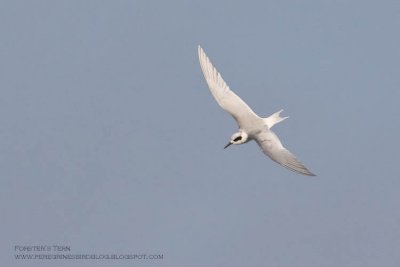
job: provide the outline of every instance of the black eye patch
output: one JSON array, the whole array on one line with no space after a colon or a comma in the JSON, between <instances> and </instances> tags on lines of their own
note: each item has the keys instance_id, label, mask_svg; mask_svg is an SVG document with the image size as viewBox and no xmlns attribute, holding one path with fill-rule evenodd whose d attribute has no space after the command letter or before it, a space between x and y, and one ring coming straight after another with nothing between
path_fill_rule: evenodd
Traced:
<instances>
[{"instance_id":1,"label":"black eye patch","mask_svg":"<svg viewBox=\"0 0 400 267\"><path fill-rule=\"evenodd\" d=\"M236 141L234 142L241 140L242 138L243 137L239 136L237 137L232 141Z\"/></svg>"}]
</instances>

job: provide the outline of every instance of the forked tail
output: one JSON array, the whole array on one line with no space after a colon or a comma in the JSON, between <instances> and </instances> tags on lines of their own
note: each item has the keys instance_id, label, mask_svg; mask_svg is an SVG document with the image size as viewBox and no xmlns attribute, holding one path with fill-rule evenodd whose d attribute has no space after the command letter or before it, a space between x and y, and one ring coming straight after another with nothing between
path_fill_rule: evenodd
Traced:
<instances>
[{"instance_id":1,"label":"forked tail","mask_svg":"<svg viewBox=\"0 0 400 267\"><path fill-rule=\"evenodd\" d=\"M280 113L284 110L282 109L277 112L266 118L264 118L264 121L268 128L271 128L276 124L290 117L282 117L281 118Z\"/></svg>"}]
</instances>

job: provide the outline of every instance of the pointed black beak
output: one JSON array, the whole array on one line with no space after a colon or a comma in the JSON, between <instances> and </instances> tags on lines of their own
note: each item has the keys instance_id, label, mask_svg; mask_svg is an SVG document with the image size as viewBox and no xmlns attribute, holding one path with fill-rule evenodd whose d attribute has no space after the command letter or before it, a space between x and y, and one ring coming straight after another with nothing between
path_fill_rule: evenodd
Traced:
<instances>
[{"instance_id":1,"label":"pointed black beak","mask_svg":"<svg viewBox=\"0 0 400 267\"><path fill-rule=\"evenodd\" d=\"M233 143L229 142L224 148L225 149L231 145Z\"/></svg>"}]
</instances>

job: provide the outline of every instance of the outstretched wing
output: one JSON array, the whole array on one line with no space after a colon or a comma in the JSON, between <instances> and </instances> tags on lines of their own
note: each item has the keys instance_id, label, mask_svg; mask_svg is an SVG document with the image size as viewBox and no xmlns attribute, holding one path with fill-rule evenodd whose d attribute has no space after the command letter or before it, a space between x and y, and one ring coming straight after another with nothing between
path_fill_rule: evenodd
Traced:
<instances>
[{"instance_id":1,"label":"outstretched wing","mask_svg":"<svg viewBox=\"0 0 400 267\"><path fill-rule=\"evenodd\" d=\"M311 176L316 176L312 172L307 169L301 162L299 162L295 156L283 146L276 134L270 130L266 130L255 136L255 140L262 150L265 155L269 156L273 160L288 169L301 174Z\"/></svg>"},{"instance_id":2,"label":"outstretched wing","mask_svg":"<svg viewBox=\"0 0 400 267\"><path fill-rule=\"evenodd\" d=\"M245 102L232 91L230 90L228 85L225 82L222 77L215 68L203 50L199 45L198 47L198 52L201 68L209 88L212 94L216 100L219 105L226 111L231 114L240 126L247 122L254 120L259 118Z\"/></svg>"}]
</instances>

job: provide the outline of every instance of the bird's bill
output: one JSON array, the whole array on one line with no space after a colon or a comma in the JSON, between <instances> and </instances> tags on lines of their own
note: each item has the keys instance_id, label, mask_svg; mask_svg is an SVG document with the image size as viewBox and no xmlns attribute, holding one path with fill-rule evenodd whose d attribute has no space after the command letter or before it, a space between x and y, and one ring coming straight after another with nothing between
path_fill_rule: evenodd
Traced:
<instances>
[{"instance_id":1,"label":"bird's bill","mask_svg":"<svg viewBox=\"0 0 400 267\"><path fill-rule=\"evenodd\" d=\"M224 148L225 149L231 145L233 143L229 142Z\"/></svg>"}]
</instances>

